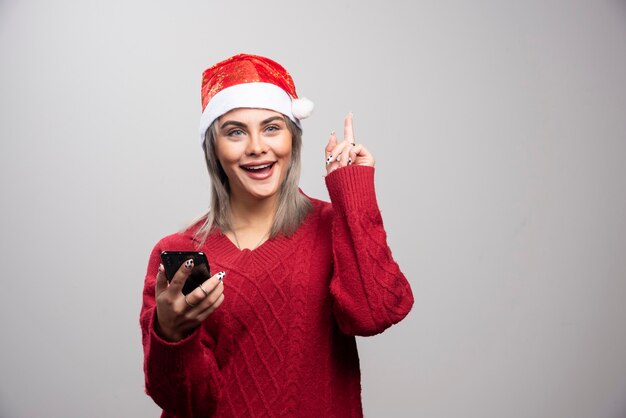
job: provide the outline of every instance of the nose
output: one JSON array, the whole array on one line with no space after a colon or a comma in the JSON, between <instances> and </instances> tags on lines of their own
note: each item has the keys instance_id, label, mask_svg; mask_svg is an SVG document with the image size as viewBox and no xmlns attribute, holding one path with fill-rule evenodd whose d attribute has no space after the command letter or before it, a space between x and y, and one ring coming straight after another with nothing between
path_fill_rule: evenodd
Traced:
<instances>
[{"instance_id":1,"label":"nose","mask_svg":"<svg viewBox=\"0 0 626 418\"><path fill-rule=\"evenodd\" d=\"M249 155L259 155L263 154L267 152L267 145L262 135L258 133L251 133L249 136L249 140L247 146L246 153Z\"/></svg>"}]
</instances>

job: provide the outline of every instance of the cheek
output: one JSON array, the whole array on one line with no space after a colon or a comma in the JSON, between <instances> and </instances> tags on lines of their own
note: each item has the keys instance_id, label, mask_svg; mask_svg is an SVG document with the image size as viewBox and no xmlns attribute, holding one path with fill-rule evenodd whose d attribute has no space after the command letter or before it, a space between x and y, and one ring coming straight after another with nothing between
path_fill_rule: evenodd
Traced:
<instances>
[{"instance_id":1,"label":"cheek","mask_svg":"<svg viewBox=\"0 0 626 418\"><path fill-rule=\"evenodd\" d=\"M282 149L280 153L280 157L286 160L290 160L292 152L291 147L286 147Z\"/></svg>"},{"instance_id":2,"label":"cheek","mask_svg":"<svg viewBox=\"0 0 626 418\"><path fill-rule=\"evenodd\" d=\"M275 148L275 152L277 153L279 157L284 158L290 159L291 158L292 150L292 141L290 137L285 139Z\"/></svg>"},{"instance_id":3,"label":"cheek","mask_svg":"<svg viewBox=\"0 0 626 418\"><path fill-rule=\"evenodd\" d=\"M232 146L232 144L227 145L222 142L218 141L216 145L216 149L215 150L217 158L222 165L222 166L226 166L231 164L234 162L238 162L240 153L237 151L236 147Z\"/></svg>"}]
</instances>

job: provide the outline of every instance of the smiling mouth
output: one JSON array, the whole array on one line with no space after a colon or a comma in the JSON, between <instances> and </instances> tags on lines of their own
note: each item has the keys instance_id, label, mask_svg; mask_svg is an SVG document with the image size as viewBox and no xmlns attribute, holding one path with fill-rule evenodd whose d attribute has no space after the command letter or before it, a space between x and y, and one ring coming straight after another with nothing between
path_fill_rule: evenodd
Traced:
<instances>
[{"instance_id":1,"label":"smiling mouth","mask_svg":"<svg viewBox=\"0 0 626 418\"><path fill-rule=\"evenodd\" d=\"M255 173L260 173L265 171L269 171L275 163L276 162L271 162L273 163L269 163L257 165L239 166L243 169L250 172Z\"/></svg>"},{"instance_id":2,"label":"smiling mouth","mask_svg":"<svg viewBox=\"0 0 626 418\"><path fill-rule=\"evenodd\" d=\"M265 180L271 177L273 173L273 168L276 162L264 162L260 164L249 164L240 166L246 173L248 177L254 180Z\"/></svg>"}]
</instances>

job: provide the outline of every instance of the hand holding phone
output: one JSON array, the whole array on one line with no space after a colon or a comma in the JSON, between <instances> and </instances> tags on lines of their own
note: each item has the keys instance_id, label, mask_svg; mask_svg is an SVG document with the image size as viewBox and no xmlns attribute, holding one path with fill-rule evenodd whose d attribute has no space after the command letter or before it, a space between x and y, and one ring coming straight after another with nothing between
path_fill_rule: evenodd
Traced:
<instances>
[{"instance_id":1,"label":"hand holding phone","mask_svg":"<svg viewBox=\"0 0 626 418\"><path fill-rule=\"evenodd\" d=\"M220 306L224 299L224 286L222 282L225 272L220 272L211 276L208 262L204 253L166 251L161 254L162 265L157 273L155 290L156 306L156 320L154 324L154 329L156 333L166 340L174 342L182 340L191 334L209 316Z\"/></svg>"}]
</instances>

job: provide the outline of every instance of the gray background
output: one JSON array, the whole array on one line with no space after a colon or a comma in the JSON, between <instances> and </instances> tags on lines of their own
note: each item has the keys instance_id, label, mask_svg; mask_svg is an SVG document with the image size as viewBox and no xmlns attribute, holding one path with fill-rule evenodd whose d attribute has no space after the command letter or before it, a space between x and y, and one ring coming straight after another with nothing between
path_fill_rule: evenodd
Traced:
<instances>
[{"instance_id":1,"label":"gray background","mask_svg":"<svg viewBox=\"0 0 626 418\"><path fill-rule=\"evenodd\" d=\"M626 414L626 5L619 0L443 1L388 1L324 0L306 3L291 1L0 1L0 239L2 283L0 293L0 416L5 417L156 417L159 409L143 393L142 357L138 319L147 254L159 238L183 226L207 208L208 182L197 138L200 74L205 67L237 52L261 53L277 60L293 73L300 94L316 101L314 116L305 122L303 189L312 196L327 198L323 182L323 148L330 130L341 131L343 114L354 111L356 135L377 157L377 190L390 244L414 291L417 300L410 317L381 336L358 340L362 361L364 406L367 417L515 417L620 418Z\"/></svg>"}]
</instances>

